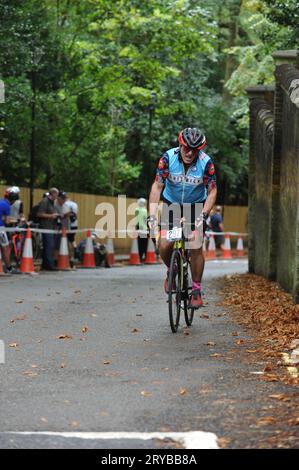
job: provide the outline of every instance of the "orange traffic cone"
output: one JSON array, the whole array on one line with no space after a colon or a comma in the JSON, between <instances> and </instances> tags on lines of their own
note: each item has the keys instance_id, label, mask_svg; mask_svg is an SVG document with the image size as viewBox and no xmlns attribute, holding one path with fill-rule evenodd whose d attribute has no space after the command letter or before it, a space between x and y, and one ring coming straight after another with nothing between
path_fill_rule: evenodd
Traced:
<instances>
[{"instance_id":1,"label":"orange traffic cone","mask_svg":"<svg viewBox=\"0 0 299 470\"><path fill-rule=\"evenodd\" d=\"M25 242L22 254L21 264L20 265L20 269L21 273L31 273L29 274L35 273L34 270L33 256L32 243L31 232L29 228L27 230Z\"/></svg>"},{"instance_id":2,"label":"orange traffic cone","mask_svg":"<svg viewBox=\"0 0 299 470\"><path fill-rule=\"evenodd\" d=\"M2 251L0 247L0 275L4 275L3 267L2 262Z\"/></svg>"},{"instance_id":3,"label":"orange traffic cone","mask_svg":"<svg viewBox=\"0 0 299 470\"><path fill-rule=\"evenodd\" d=\"M113 240L111 234L111 232L108 232L107 239L107 262L109 266L111 266L115 265L115 256L114 251Z\"/></svg>"},{"instance_id":4,"label":"orange traffic cone","mask_svg":"<svg viewBox=\"0 0 299 470\"><path fill-rule=\"evenodd\" d=\"M95 262L94 249L91 235L91 231L92 230L88 229L87 234L86 244L84 252L83 259L82 267L87 268L94 268L96 267Z\"/></svg>"},{"instance_id":5,"label":"orange traffic cone","mask_svg":"<svg viewBox=\"0 0 299 470\"><path fill-rule=\"evenodd\" d=\"M60 245L58 260L58 264L57 266L59 270L70 270L69 254L68 247L68 242L67 238L66 231L65 229L62 229L62 235Z\"/></svg>"},{"instance_id":6,"label":"orange traffic cone","mask_svg":"<svg viewBox=\"0 0 299 470\"><path fill-rule=\"evenodd\" d=\"M230 239L230 235L226 234L228 235L225 235L225 240L224 247L222 251L222 255L221 258L224 259L230 259L232 258L231 247Z\"/></svg>"},{"instance_id":7,"label":"orange traffic cone","mask_svg":"<svg viewBox=\"0 0 299 470\"><path fill-rule=\"evenodd\" d=\"M156 257L155 246L152 239L150 238L148 238L147 251L145 260L145 264L156 264L157 262Z\"/></svg>"},{"instance_id":8,"label":"orange traffic cone","mask_svg":"<svg viewBox=\"0 0 299 470\"><path fill-rule=\"evenodd\" d=\"M243 239L242 236L240 236L238 237L237 246L237 256L239 257L243 257L244 255Z\"/></svg>"},{"instance_id":9,"label":"orange traffic cone","mask_svg":"<svg viewBox=\"0 0 299 470\"><path fill-rule=\"evenodd\" d=\"M214 235L210 235L209 241L207 254L206 258L212 260L216 259L216 248Z\"/></svg>"},{"instance_id":10,"label":"orange traffic cone","mask_svg":"<svg viewBox=\"0 0 299 470\"><path fill-rule=\"evenodd\" d=\"M135 231L133 234L132 240L132 244L129 263L131 265L139 265L141 264L139 254L138 248L137 235Z\"/></svg>"}]
</instances>

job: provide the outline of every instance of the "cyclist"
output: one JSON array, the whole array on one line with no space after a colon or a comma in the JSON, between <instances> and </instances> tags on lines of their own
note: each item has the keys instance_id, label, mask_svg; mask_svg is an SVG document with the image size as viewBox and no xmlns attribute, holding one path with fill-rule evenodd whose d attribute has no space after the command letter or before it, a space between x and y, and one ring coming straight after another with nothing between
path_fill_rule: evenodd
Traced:
<instances>
[{"instance_id":1,"label":"cyclist","mask_svg":"<svg viewBox=\"0 0 299 470\"><path fill-rule=\"evenodd\" d=\"M5 265L5 269L6 273L11 274L15 273L15 270L12 268L10 260L10 253L9 242L6 231L3 230L5 226L7 226L10 214L10 204L8 200L8 195L7 190L4 195L4 198L0 200L0 248Z\"/></svg>"},{"instance_id":2,"label":"cyclist","mask_svg":"<svg viewBox=\"0 0 299 470\"><path fill-rule=\"evenodd\" d=\"M179 147L167 150L159 160L155 181L152 186L149 201L149 225L152 229L158 224L156 215L161 194L162 193L163 206L161 219L163 224L169 213L169 223L168 228L171 229L171 212L168 213L168 206L178 206L180 210L180 215L185 214L187 205L191 215L192 230L195 230L196 215L200 202L203 206L202 215L205 231L206 221L216 201L217 192L215 170L212 159L202 151L207 142L205 136L198 128L186 128L179 133ZM190 250L191 256L191 266L193 283L190 301L190 307L197 309L203 305L201 294L201 281L204 268L204 260L202 248L197 247ZM168 273L173 245L161 236L159 242L159 249L161 257L167 267L167 277L164 284L165 293L168 289Z\"/></svg>"},{"instance_id":3,"label":"cyclist","mask_svg":"<svg viewBox=\"0 0 299 470\"><path fill-rule=\"evenodd\" d=\"M16 224L20 222L25 222L25 218L24 214L23 203L20 198L20 188L17 186L11 186L13 187L9 187L6 191L7 195L7 198L10 204L10 220L11 222Z\"/></svg>"}]
</instances>

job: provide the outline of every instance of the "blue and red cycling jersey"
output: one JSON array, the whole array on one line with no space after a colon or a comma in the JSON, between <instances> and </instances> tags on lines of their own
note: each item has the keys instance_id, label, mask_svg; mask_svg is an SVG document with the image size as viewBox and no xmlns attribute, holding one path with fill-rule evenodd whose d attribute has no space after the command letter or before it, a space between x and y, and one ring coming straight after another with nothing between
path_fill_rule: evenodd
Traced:
<instances>
[{"instance_id":1,"label":"blue and red cycling jersey","mask_svg":"<svg viewBox=\"0 0 299 470\"><path fill-rule=\"evenodd\" d=\"M216 181L215 168L212 159L202 151L199 151L198 156L186 172L180 154L180 148L172 148L163 154L159 161L155 181L166 184L163 190L162 197L171 203L177 203L181 204L188 203L202 203L206 200L209 190L216 187Z\"/></svg>"}]
</instances>

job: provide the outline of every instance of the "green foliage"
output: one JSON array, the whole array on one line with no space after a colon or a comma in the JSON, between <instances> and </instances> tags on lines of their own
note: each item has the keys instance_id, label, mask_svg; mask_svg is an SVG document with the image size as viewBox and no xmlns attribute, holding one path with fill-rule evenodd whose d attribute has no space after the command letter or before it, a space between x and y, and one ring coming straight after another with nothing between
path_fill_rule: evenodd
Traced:
<instances>
[{"instance_id":1,"label":"green foliage","mask_svg":"<svg viewBox=\"0 0 299 470\"><path fill-rule=\"evenodd\" d=\"M143 2L136 0L83 0L79 2L42 0L1 0L0 57L0 76L6 86L6 104L1 106L1 146L0 150L1 180L17 184L29 184L32 147L35 154L34 185L46 187L54 184L67 190L95 193L116 194L124 192L131 196L146 195L154 175L155 164L162 151L177 144L178 130L189 125L200 126L207 134L209 145L207 151L215 160L218 176L220 202L246 203L247 158L246 154L247 102L245 87L252 84L271 82L273 69L272 52L276 49L295 47L298 36L298 12L296 1L228 0L150 0ZM230 99L223 99L228 91Z\"/></svg>"}]
</instances>

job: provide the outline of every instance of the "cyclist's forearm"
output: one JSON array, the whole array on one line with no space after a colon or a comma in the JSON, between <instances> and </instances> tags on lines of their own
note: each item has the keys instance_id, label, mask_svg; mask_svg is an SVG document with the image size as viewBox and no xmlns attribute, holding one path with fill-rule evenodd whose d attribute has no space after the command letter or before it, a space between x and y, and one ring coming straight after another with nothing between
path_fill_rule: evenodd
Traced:
<instances>
[{"instance_id":1,"label":"cyclist's forearm","mask_svg":"<svg viewBox=\"0 0 299 470\"><path fill-rule=\"evenodd\" d=\"M212 188L214 189L211 189L206 200L203 208L203 212L204 212L207 214L209 214L216 202L217 194L217 188Z\"/></svg>"},{"instance_id":2,"label":"cyclist's forearm","mask_svg":"<svg viewBox=\"0 0 299 470\"><path fill-rule=\"evenodd\" d=\"M161 193L164 186L165 185L155 182L153 183L149 199L149 214L152 215L156 215L158 208L158 207L160 200Z\"/></svg>"}]
</instances>

